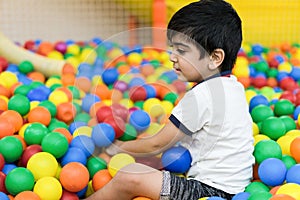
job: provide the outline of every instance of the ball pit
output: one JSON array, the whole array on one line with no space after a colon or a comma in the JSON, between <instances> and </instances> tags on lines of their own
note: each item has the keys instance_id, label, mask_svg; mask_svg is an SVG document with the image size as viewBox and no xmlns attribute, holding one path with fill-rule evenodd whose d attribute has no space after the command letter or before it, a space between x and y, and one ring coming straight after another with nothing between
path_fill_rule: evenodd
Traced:
<instances>
[{"instance_id":1,"label":"ball pit","mask_svg":"<svg viewBox=\"0 0 300 200\"><path fill-rule=\"evenodd\" d=\"M42 199L49 194L53 195L52 199L79 199L94 192L110 181L112 177L122 166L135 162L134 158L123 156L110 160L96 157L116 139L125 141L138 139L142 137L156 134L165 123L173 108L185 92L194 85L177 81L168 62L168 53L138 46L133 52L129 47L121 47L117 44L94 39L89 44L72 41L59 41L55 43L28 41L24 46L32 51L57 59L64 59L69 62L69 68L65 68L63 74L59 75L46 76L34 70L32 63L25 61L19 65L11 64L0 57L0 159L0 185L10 173L23 167L32 173L36 182L30 190ZM254 179L243 192L235 195L233 199L282 199L299 198L299 187L298 166L300 161L299 138L300 111L299 64L299 45L291 44L289 48L275 47L265 47L259 44L247 45L241 48L233 73L245 87L245 93L253 123L254 147L254 155L256 159ZM61 173L66 174L76 171L76 166L69 167L71 162L84 167L85 183L72 192L65 191L66 182L57 179ZM17 194L5 186L0 186L1 198L9 198L6 193L19 198ZM174 158L176 165L171 171L178 172L178 166L183 166L189 162ZM270 165L281 168L273 175ZM43 163L47 163L46 175L42 174ZM166 154L154 160L166 161ZM5 148L12 143L13 149ZM188 170L187 166L178 173ZM19 135L19 139L11 137ZM274 178L270 183L270 177Z\"/></svg>"}]
</instances>

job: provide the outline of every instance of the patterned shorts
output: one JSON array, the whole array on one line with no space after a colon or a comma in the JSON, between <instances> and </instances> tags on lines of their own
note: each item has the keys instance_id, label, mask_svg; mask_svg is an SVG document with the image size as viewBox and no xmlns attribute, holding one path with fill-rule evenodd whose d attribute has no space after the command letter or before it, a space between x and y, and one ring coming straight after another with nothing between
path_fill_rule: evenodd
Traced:
<instances>
[{"instance_id":1,"label":"patterned shorts","mask_svg":"<svg viewBox=\"0 0 300 200\"><path fill-rule=\"evenodd\" d=\"M206 197L216 196L221 197L227 200L231 200L234 195L232 194L227 193L223 191L207 185L196 180L188 179L181 177L179 177L167 171L163 171L163 183L161 192L160 196L160 200L198 200L199 198Z\"/></svg>"}]
</instances>

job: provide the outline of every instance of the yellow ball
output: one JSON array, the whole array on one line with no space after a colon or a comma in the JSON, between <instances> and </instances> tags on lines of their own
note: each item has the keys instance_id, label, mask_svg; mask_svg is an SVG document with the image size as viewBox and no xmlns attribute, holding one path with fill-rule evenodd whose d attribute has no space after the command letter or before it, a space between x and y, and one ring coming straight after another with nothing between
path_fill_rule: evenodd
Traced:
<instances>
[{"instance_id":1,"label":"yellow ball","mask_svg":"<svg viewBox=\"0 0 300 200\"><path fill-rule=\"evenodd\" d=\"M167 51L162 51L159 55L158 60L163 63L169 61L169 53L165 52Z\"/></svg>"},{"instance_id":2,"label":"yellow ball","mask_svg":"<svg viewBox=\"0 0 300 200\"><path fill-rule=\"evenodd\" d=\"M57 51L51 51L51 52L47 54L47 57L52 59L59 60L64 60L64 58L63 54Z\"/></svg>"},{"instance_id":3,"label":"yellow ball","mask_svg":"<svg viewBox=\"0 0 300 200\"><path fill-rule=\"evenodd\" d=\"M76 56L79 55L80 51L80 47L78 45L74 44L69 44L71 45L68 45L67 49L67 53L72 54Z\"/></svg>"},{"instance_id":4,"label":"yellow ball","mask_svg":"<svg viewBox=\"0 0 300 200\"><path fill-rule=\"evenodd\" d=\"M62 85L62 81L58 78L49 78L45 83L46 86L50 88L52 86L56 84L58 84Z\"/></svg>"},{"instance_id":5,"label":"yellow ball","mask_svg":"<svg viewBox=\"0 0 300 200\"><path fill-rule=\"evenodd\" d=\"M80 61L86 63L93 65L94 64L97 57L97 53L92 49L90 48L86 48L84 49L83 49L80 55Z\"/></svg>"},{"instance_id":6,"label":"yellow ball","mask_svg":"<svg viewBox=\"0 0 300 200\"><path fill-rule=\"evenodd\" d=\"M259 127L258 126L254 121L252 125L253 131L253 136L260 134L259 133Z\"/></svg>"},{"instance_id":7,"label":"yellow ball","mask_svg":"<svg viewBox=\"0 0 300 200\"><path fill-rule=\"evenodd\" d=\"M286 194L298 200L300 199L300 185L295 183L286 183L279 187L279 188L276 193L277 194Z\"/></svg>"},{"instance_id":8,"label":"yellow ball","mask_svg":"<svg viewBox=\"0 0 300 200\"><path fill-rule=\"evenodd\" d=\"M110 160L108 164L108 169L111 176L114 177L119 170L124 167L130 164L135 163L135 159L130 155L125 153L121 153L114 155Z\"/></svg>"},{"instance_id":9,"label":"yellow ball","mask_svg":"<svg viewBox=\"0 0 300 200\"><path fill-rule=\"evenodd\" d=\"M69 57L66 59L67 63L71 64L74 68L75 72L77 72L78 68L79 64L80 66L80 62L79 58L72 56L70 57Z\"/></svg>"},{"instance_id":10,"label":"yellow ball","mask_svg":"<svg viewBox=\"0 0 300 200\"><path fill-rule=\"evenodd\" d=\"M113 61L113 60L118 58L123 55L124 55L124 53L121 49L117 48L114 48L107 53L107 54L109 58Z\"/></svg>"},{"instance_id":11,"label":"yellow ball","mask_svg":"<svg viewBox=\"0 0 300 200\"><path fill-rule=\"evenodd\" d=\"M249 67L247 66L235 66L232 71L233 74L237 77L249 77L250 73Z\"/></svg>"},{"instance_id":12,"label":"yellow ball","mask_svg":"<svg viewBox=\"0 0 300 200\"><path fill-rule=\"evenodd\" d=\"M259 142L262 140L270 140L270 138L268 136L260 134L256 135L254 137L254 146Z\"/></svg>"},{"instance_id":13,"label":"yellow ball","mask_svg":"<svg viewBox=\"0 0 300 200\"><path fill-rule=\"evenodd\" d=\"M246 99L248 103L249 104L252 98L258 94L253 90L246 90L245 93Z\"/></svg>"},{"instance_id":14,"label":"yellow ball","mask_svg":"<svg viewBox=\"0 0 300 200\"><path fill-rule=\"evenodd\" d=\"M278 71L283 72L285 72L290 73L292 70L292 65L288 62L283 62L279 64L278 67Z\"/></svg>"},{"instance_id":15,"label":"yellow ball","mask_svg":"<svg viewBox=\"0 0 300 200\"><path fill-rule=\"evenodd\" d=\"M105 99L102 101L105 105L110 106L112 105L112 100L110 99Z\"/></svg>"},{"instance_id":16,"label":"yellow ball","mask_svg":"<svg viewBox=\"0 0 300 200\"><path fill-rule=\"evenodd\" d=\"M151 122L149 126L145 131L146 133L150 135L153 135L159 132L159 131L163 126L163 125L153 122L152 123Z\"/></svg>"},{"instance_id":17,"label":"yellow ball","mask_svg":"<svg viewBox=\"0 0 300 200\"><path fill-rule=\"evenodd\" d=\"M74 138L80 135L85 135L89 137L91 137L92 132L92 128L88 126L83 126L79 127L76 129L75 130L73 133L73 138Z\"/></svg>"},{"instance_id":18,"label":"yellow ball","mask_svg":"<svg viewBox=\"0 0 300 200\"><path fill-rule=\"evenodd\" d=\"M130 53L127 57L127 61L129 65L134 66L139 66L141 63L143 59L141 54L134 52Z\"/></svg>"},{"instance_id":19,"label":"yellow ball","mask_svg":"<svg viewBox=\"0 0 300 200\"><path fill-rule=\"evenodd\" d=\"M134 104L132 100L125 98L126 99L121 99L119 103L129 109L130 108L134 106Z\"/></svg>"},{"instance_id":20,"label":"yellow ball","mask_svg":"<svg viewBox=\"0 0 300 200\"><path fill-rule=\"evenodd\" d=\"M36 182L36 183L34 187L33 192L37 194L41 199L42 200L58 200L61 198L62 194L62 187L60 183L56 178L52 177L45 177L40 179Z\"/></svg>"},{"instance_id":21,"label":"yellow ball","mask_svg":"<svg viewBox=\"0 0 300 200\"><path fill-rule=\"evenodd\" d=\"M67 94L65 92L58 90L53 91L50 95L49 94L48 100L55 104L56 106L62 103L65 103L69 101Z\"/></svg>"},{"instance_id":22,"label":"yellow ball","mask_svg":"<svg viewBox=\"0 0 300 200\"><path fill-rule=\"evenodd\" d=\"M249 63L248 59L246 57L242 56L238 56L236 60L236 66L248 67Z\"/></svg>"},{"instance_id":23,"label":"yellow ball","mask_svg":"<svg viewBox=\"0 0 300 200\"><path fill-rule=\"evenodd\" d=\"M57 169L56 173L55 178L59 179L62 168L60 164L59 163Z\"/></svg>"},{"instance_id":24,"label":"yellow ball","mask_svg":"<svg viewBox=\"0 0 300 200\"><path fill-rule=\"evenodd\" d=\"M31 110L37 107L40 103L39 101L31 101L30 104L30 110Z\"/></svg>"},{"instance_id":25,"label":"yellow ball","mask_svg":"<svg viewBox=\"0 0 300 200\"><path fill-rule=\"evenodd\" d=\"M164 108L162 106L161 101L157 98L150 98L145 101L144 102L143 106L143 110L148 113L151 117L155 117L154 118L159 116L163 114L164 114Z\"/></svg>"},{"instance_id":26,"label":"yellow ball","mask_svg":"<svg viewBox=\"0 0 300 200\"><path fill-rule=\"evenodd\" d=\"M282 150L282 154L291 155L290 150L290 145L291 143L294 139L295 138L289 135L285 135L283 136L279 138L278 138L277 142L281 148Z\"/></svg>"},{"instance_id":27,"label":"yellow ball","mask_svg":"<svg viewBox=\"0 0 300 200\"><path fill-rule=\"evenodd\" d=\"M26 129L31 123L27 123L23 125L22 125L19 131L18 132L19 135L23 138L24 138L24 133Z\"/></svg>"},{"instance_id":28,"label":"yellow ball","mask_svg":"<svg viewBox=\"0 0 300 200\"><path fill-rule=\"evenodd\" d=\"M58 163L56 159L52 154L45 152L39 152L35 154L28 160L27 167L32 173L34 176L35 180L38 180L43 177L54 177L56 174L58 166Z\"/></svg>"},{"instance_id":29,"label":"yellow ball","mask_svg":"<svg viewBox=\"0 0 300 200\"><path fill-rule=\"evenodd\" d=\"M0 73L0 78L1 82L0 84L7 88L11 88L12 86L18 82L18 78L17 78L16 74L13 73L8 71L3 71L5 72Z\"/></svg>"},{"instance_id":30,"label":"yellow ball","mask_svg":"<svg viewBox=\"0 0 300 200\"><path fill-rule=\"evenodd\" d=\"M295 138L300 136L300 130L291 130L287 132L286 135L293 137L295 140Z\"/></svg>"},{"instance_id":31,"label":"yellow ball","mask_svg":"<svg viewBox=\"0 0 300 200\"><path fill-rule=\"evenodd\" d=\"M161 104L164 110L164 111L167 115L171 114L172 110L173 110L174 106L170 101L164 100L160 102L162 103Z\"/></svg>"},{"instance_id":32,"label":"yellow ball","mask_svg":"<svg viewBox=\"0 0 300 200\"><path fill-rule=\"evenodd\" d=\"M91 195L95 192L92 185L92 180L90 180L88 184L88 187L86 192L85 195L87 197Z\"/></svg>"}]
</instances>

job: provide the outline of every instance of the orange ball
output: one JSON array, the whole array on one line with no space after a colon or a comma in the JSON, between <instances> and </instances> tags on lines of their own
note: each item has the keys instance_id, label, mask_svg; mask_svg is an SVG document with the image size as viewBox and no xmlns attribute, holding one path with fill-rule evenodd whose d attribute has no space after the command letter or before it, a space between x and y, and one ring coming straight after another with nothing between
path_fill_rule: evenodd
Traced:
<instances>
[{"instance_id":1,"label":"orange ball","mask_svg":"<svg viewBox=\"0 0 300 200\"><path fill-rule=\"evenodd\" d=\"M155 72L155 68L151 65L150 64L148 65L143 66L140 68L141 74L142 74L146 77L153 74Z\"/></svg>"},{"instance_id":2,"label":"orange ball","mask_svg":"<svg viewBox=\"0 0 300 200\"><path fill-rule=\"evenodd\" d=\"M88 122L88 126L90 127L93 127L98 124L98 121L96 117L91 118Z\"/></svg>"},{"instance_id":3,"label":"orange ball","mask_svg":"<svg viewBox=\"0 0 300 200\"><path fill-rule=\"evenodd\" d=\"M109 88L105 85L104 84L101 84L97 85L91 88L90 93L93 94L97 95L101 100L110 99L110 92Z\"/></svg>"},{"instance_id":4,"label":"orange ball","mask_svg":"<svg viewBox=\"0 0 300 200\"><path fill-rule=\"evenodd\" d=\"M7 103L4 99L0 98L0 111L6 111L8 108L8 104Z\"/></svg>"},{"instance_id":5,"label":"orange ball","mask_svg":"<svg viewBox=\"0 0 300 200\"><path fill-rule=\"evenodd\" d=\"M120 90L116 89L112 89L111 92L111 97L112 103L119 103L123 98L123 94Z\"/></svg>"},{"instance_id":6,"label":"orange ball","mask_svg":"<svg viewBox=\"0 0 300 200\"><path fill-rule=\"evenodd\" d=\"M241 84L245 87L243 88L248 88L250 86L251 82L249 77L238 77L238 81L241 83L243 83Z\"/></svg>"},{"instance_id":7,"label":"orange ball","mask_svg":"<svg viewBox=\"0 0 300 200\"><path fill-rule=\"evenodd\" d=\"M107 105L102 101L98 102L97 102L92 105L90 109L89 113L92 118L95 117L96 117L97 110L101 107Z\"/></svg>"},{"instance_id":8,"label":"orange ball","mask_svg":"<svg viewBox=\"0 0 300 200\"><path fill-rule=\"evenodd\" d=\"M38 106L29 111L28 116L28 121L29 123L38 122L46 126L48 126L50 124L51 118L51 114L49 110L44 107L40 106Z\"/></svg>"},{"instance_id":9,"label":"orange ball","mask_svg":"<svg viewBox=\"0 0 300 200\"><path fill-rule=\"evenodd\" d=\"M269 191L272 195L275 195L277 191L281 186L282 185L279 185L274 187Z\"/></svg>"},{"instance_id":10,"label":"orange ball","mask_svg":"<svg viewBox=\"0 0 300 200\"><path fill-rule=\"evenodd\" d=\"M65 189L71 192L77 192L83 189L88 185L89 179L89 172L87 168L85 166L78 162L71 162L67 164L61 169L60 176L60 178L59 178L62 185Z\"/></svg>"},{"instance_id":11,"label":"orange ball","mask_svg":"<svg viewBox=\"0 0 300 200\"><path fill-rule=\"evenodd\" d=\"M14 134L15 130L14 126L5 118L1 118L0 116L0 139L1 139L6 136L12 136Z\"/></svg>"},{"instance_id":12,"label":"orange ball","mask_svg":"<svg viewBox=\"0 0 300 200\"><path fill-rule=\"evenodd\" d=\"M125 74L129 72L130 70L131 69L129 65L125 64L124 65L120 65L117 70L118 70L119 74Z\"/></svg>"},{"instance_id":13,"label":"orange ball","mask_svg":"<svg viewBox=\"0 0 300 200\"><path fill-rule=\"evenodd\" d=\"M65 63L62 70L62 74L69 74L67 73L75 74L76 72L74 71L76 71L74 67L69 63Z\"/></svg>"},{"instance_id":14,"label":"orange ball","mask_svg":"<svg viewBox=\"0 0 300 200\"><path fill-rule=\"evenodd\" d=\"M6 118L9 122L10 123L12 124L14 128L14 132L15 132L19 131L22 126L24 121L23 120L22 116L16 111L12 110L8 110L4 112L3 112L0 117L1 118Z\"/></svg>"},{"instance_id":15,"label":"orange ball","mask_svg":"<svg viewBox=\"0 0 300 200\"><path fill-rule=\"evenodd\" d=\"M67 123L71 122L74 118L76 114L76 109L74 105L72 104L74 103L68 102L64 102L66 103L62 103L57 106L57 113L56 115L57 119L58 119L66 123Z\"/></svg>"},{"instance_id":16,"label":"orange ball","mask_svg":"<svg viewBox=\"0 0 300 200\"><path fill-rule=\"evenodd\" d=\"M8 97L8 98L11 97L12 94L9 88L7 88L2 85L0 85L0 95L2 95Z\"/></svg>"},{"instance_id":17,"label":"orange ball","mask_svg":"<svg viewBox=\"0 0 300 200\"><path fill-rule=\"evenodd\" d=\"M39 46L37 52L42 55L45 56L47 56L50 52L54 50L54 45L52 43L48 42L42 42Z\"/></svg>"},{"instance_id":18,"label":"orange ball","mask_svg":"<svg viewBox=\"0 0 300 200\"><path fill-rule=\"evenodd\" d=\"M39 196L35 193L32 191L25 191L21 192L15 196L14 200L41 200Z\"/></svg>"},{"instance_id":19,"label":"orange ball","mask_svg":"<svg viewBox=\"0 0 300 200\"><path fill-rule=\"evenodd\" d=\"M96 191L100 189L108 183L112 178L112 177L109 172L108 169L104 169L102 170L101 170L94 174L92 181L92 185L95 192Z\"/></svg>"},{"instance_id":20,"label":"orange ball","mask_svg":"<svg viewBox=\"0 0 300 200\"><path fill-rule=\"evenodd\" d=\"M291 142L290 147L290 151L292 156L297 162L298 164L300 161L300 137L297 137Z\"/></svg>"},{"instance_id":21,"label":"orange ball","mask_svg":"<svg viewBox=\"0 0 300 200\"><path fill-rule=\"evenodd\" d=\"M75 87L76 87L85 92L86 93L90 91L92 84L91 80L86 77L79 77L77 78L76 78L74 83Z\"/></svg>"},{"instance_id":22,"label":"orange ball","mask_svg":"<svg viewBox=\"0 0 300 200\"><path fill-rule=\"evenodd\" d=\"M74 85L75 79L76 78L74 74L72 73L65 73L67 74L62 74L61 79L63 86L67 87L66 86Z\"/></svg>"},{"instance_id":23,"label":"orange ball","mask_svg":"<svg viewBox=\"0 0 300 200\"><path fill-rule=\"evenodd\" d=\"M40 72L34 71L29 73L28 72L27 77L33 80L34 81L38 81L44 83L46 78L45 79L45 75Z\"/></svg>"},{"instance_id":24,"label":"orange ball","mask_svg":"<svg viewBox=\"0 0 300 200\"><path fill-rule=\"evenodd\" d=\"M269 199L272 200L296 200L296 199L286 194L277 194L273 196Z\"/></svg>"},{"instance_id":25,"label":"orange ball","mask_svg":"<svg viewBox=\"0 0 300 200\"><path fill-rule=\"evenodd\" d=\"M62 134L67 138L69 145L71 141L72 141L73 137L71 133L70 133L68 129L60 127L59 128L55 128L53 131L53 132L57 132Z\"/></svg>"}]
</instances>

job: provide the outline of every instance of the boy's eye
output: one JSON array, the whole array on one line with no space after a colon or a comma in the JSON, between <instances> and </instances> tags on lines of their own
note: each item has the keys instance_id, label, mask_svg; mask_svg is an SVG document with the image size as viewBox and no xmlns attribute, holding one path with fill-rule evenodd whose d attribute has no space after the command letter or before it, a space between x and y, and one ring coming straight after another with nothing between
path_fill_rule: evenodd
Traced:
<instances>
[{"instance_id":1,"label":"boy's eye","mask_svg":"<svg viewBox=\"0 0 300 200\"><path fill-rule=\"evenodd\" d=\"M186 52L185 51L181 49L177 49L177 52L182 55Z\"/></svg>"}]
</instances>

